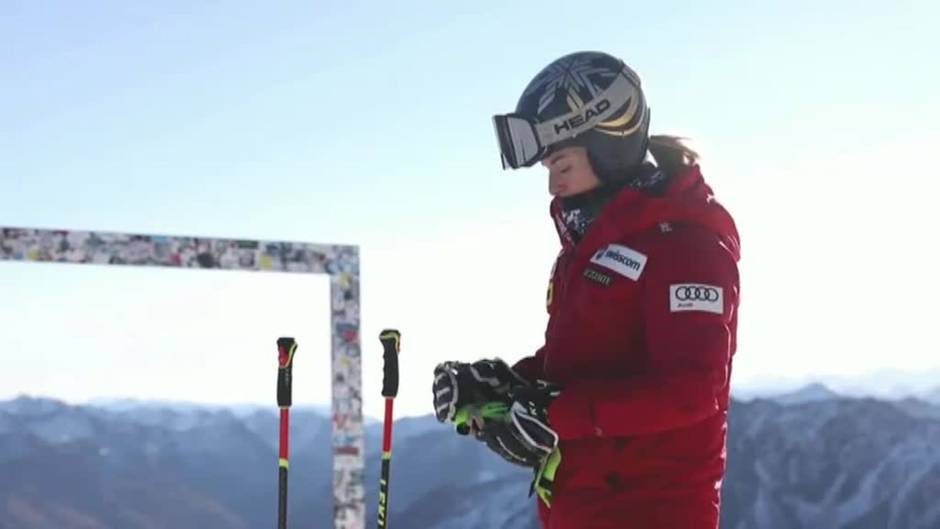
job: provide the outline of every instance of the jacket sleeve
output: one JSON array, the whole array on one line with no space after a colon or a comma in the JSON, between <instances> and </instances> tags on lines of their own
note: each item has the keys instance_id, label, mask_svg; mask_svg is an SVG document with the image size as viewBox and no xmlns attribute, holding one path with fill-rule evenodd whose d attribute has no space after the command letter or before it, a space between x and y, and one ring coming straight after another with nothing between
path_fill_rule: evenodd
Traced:
<instances>
[{"instance_id":1,"label":"jacket sleeve","mask_svg":"<svg viewBox=\"0 0 940 529\"><path fill-rule=\"evenodd\" d=\"M542 352L545 347L541 347L534 355L522 358L511 367L524 378L530 382L544 378Z\"/></svg>"},{"instance_id":2,"label":"jacket sleeve","mask_svg":"<svg viewBox=\"0 0 940 529\"><path fill-rule=\"evenodd\" d=\"M604 436L618 437L659 433L692 425L717 413L727 405L731 356L734 352L739 283L736 261L725 247L715 240L686 238L663 242L659 248L650 251L648 264L641 279L645 342L648 355L644 373L616 379L569 384L549 408L549 422L562 439Z\"/></svg>"}]
</instances>

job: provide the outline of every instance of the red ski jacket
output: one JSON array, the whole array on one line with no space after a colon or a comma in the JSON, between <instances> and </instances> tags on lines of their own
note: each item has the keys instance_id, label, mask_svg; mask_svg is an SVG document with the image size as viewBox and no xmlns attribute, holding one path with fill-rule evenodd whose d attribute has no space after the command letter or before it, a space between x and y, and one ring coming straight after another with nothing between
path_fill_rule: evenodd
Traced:
<instances>
[{"instance_id":1,"label":"red ski jacket","mask_svg":"<svg viewBox=\"0 0 940 529\"><path fill-rule=\"evenodd\" d=\"M559 435L562 460L556 472L550 509L539 501L541 521L545 529L655 529L659 528L718 529L720 489L724 471L731 360L736 348L736 330L739 295L739 238L732 217L715 199L696 165L675 176L665 195L658 197L627 189L608 203L577 245L573 244L560 218L560 203L553 201L551 209L562 243L548 292L549 319L544 344L533 356L519 361L515 367L529 378L542 378L563 385L563 392L549 407L549 422Z\"/></svg>"}]
</instances>

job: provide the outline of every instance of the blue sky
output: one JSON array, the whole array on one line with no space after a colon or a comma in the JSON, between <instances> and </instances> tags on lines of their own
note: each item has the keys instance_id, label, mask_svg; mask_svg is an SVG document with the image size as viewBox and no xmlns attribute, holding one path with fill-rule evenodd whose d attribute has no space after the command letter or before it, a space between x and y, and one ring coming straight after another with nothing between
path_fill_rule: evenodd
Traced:
<instances>
[{"instance_id":1,"label":"blue sky","mask_svg":"<svg viewBox=\"0 0 940 529\"><path fill-rule=\"evenodd\" d=\"M436 361L498 355L514 360L537 347L544 321L543 294L556 243L548 218L545 176L538 170L501 172L489 116L512 109L525 83L550 60L574 50L597 49L621 56L640 73L651 105L653 131L689 135L704 153L703 169L719 196L736 217L743 237L743 297L736 382L858 374L889 367L916 370L940 367L940 348L931 333L940 287L928 281L936 266L934 198L940 188L928 159L940 139L937 7L935 2L800 2L739 2L723 11L700 2L627 3L479 2L452 7L443 3L251 2L68 3L4 2L0 9L0 225L351 243L362 246L366 412L379 415L377 345L368 340L384 326L401 326L410 360L399 407L405 415L429 412L427 376ZM74 400L123 395L217 402L271 401L267 351L276 333L295 334L312 361L300 399L326 401L326 281L304 277L0 264L0 322L0 397L32 392ZM42 336L52 345L32 355L33 336ZM478 329L479 344L460 338L468 327ZM219 375L206 385L203 371L179 368L196 365Z\"/></svg>"}]
</instances>

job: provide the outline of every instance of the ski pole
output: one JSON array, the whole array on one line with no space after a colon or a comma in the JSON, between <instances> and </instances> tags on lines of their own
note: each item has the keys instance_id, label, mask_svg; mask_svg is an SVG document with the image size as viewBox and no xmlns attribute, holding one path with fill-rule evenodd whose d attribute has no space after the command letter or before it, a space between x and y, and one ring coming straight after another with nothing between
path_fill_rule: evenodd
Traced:
<instances>
[{"instance_id":1,"label":"ski pole","mask_svg":"<svg viewBox=\"0 0 940 529\"><path fill-rule=\"evenodd\" d=\"M387 329L380 334L380 338L384 351L383 385L382 394L385 399L385 406L382 461L379 492L378 511L378 529L388 529L388 490L391 454L391 449L393 418L393 403L398 391L399 380L398 363L398 354L400 350L400 334L397 330Z\"/></svg>"},{"instance_id":2,"label":"ski pole","mask_svg":"<svg viewBox=\"0 0 940 529\"><path fill-rule=\"evenodd\" d=\"M280 411L279 450L278 473L279 477L278 494L278 529L287 529L287 510L289 439L289 412L292 401L292 362L297 345L294 339L289 337L282 337L277 339L278 356L277 401Z\"/></svg>"}]
</instances>

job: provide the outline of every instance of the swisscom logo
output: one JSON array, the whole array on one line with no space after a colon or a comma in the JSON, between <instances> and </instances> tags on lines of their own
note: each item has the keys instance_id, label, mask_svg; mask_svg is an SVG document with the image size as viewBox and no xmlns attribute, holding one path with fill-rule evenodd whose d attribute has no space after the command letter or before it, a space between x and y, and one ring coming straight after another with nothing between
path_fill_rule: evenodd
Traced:
<instances>
[{"instance_id":1,"label":"swisscom logo","mask_svg":"<svg viewBox=\"0 0 940 529\"><path fill-rule=\"evenodd\" d=\"M626 246L616 244L612 244L598 251L591 260L592 263L605 267L633 280L637 280L641 275L647 261L647 256Z\"/></svg>"}]
</instances>

